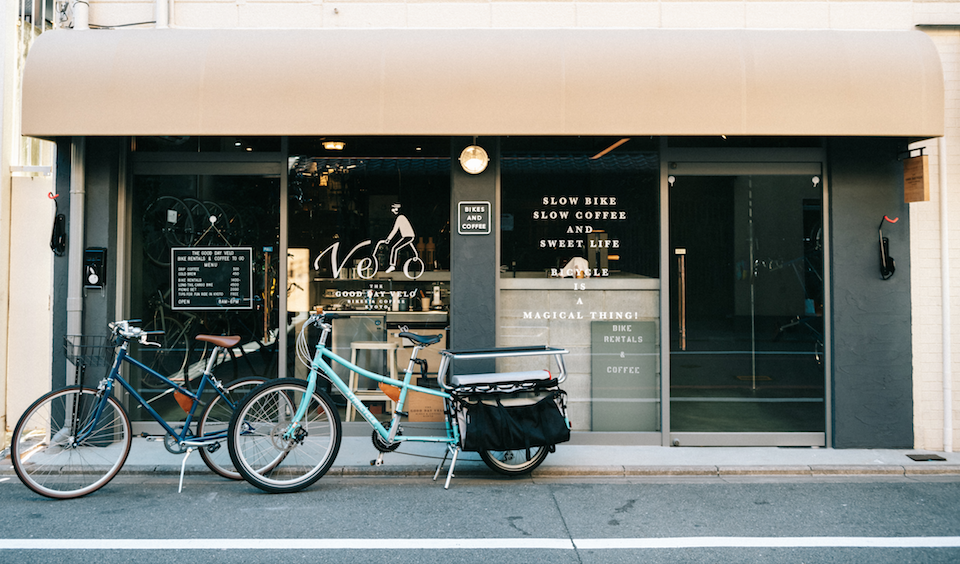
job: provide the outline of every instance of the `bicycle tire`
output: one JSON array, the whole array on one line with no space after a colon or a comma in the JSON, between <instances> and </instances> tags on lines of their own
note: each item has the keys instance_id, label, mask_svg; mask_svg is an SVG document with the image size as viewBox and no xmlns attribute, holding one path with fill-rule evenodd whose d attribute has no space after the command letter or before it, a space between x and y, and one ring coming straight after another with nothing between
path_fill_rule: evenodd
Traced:
<instances>
[{"instance_id":1,"label":"bicycle tire","mask_svg":"<svg viewBox=\"0 0 960 564\"><path fill-rule=\"evenodd\" d=\"M227 441L227 434L234 409L229 405L219 393L214 393L203 412L200 418L197 429L197 436L202 437L222 433L224 439L202 447L198 451L205 464L214 472L228 479L239 480L244 479L233 465L229 455L229 449L225 448ZM249 392L268 380L261 377L246 377L234 381L224 386L224 394L235 408Z\"/></svg>"},{"instance_id":2,"label":"bicycle tire","mask_svg":"<svg viewBox=\"0 0 960 564\"><path fill-rule=\"evenodd\" d=\"M479 451L480 457L489 468L502 475L513 476L523 475L531 472L541 464L549 453L550 447L544 446L530 447L530 455L528 459L527 449L522 449L502 451Z\"/></svg>"},{"instance_id":3,"label":"bicycle tire","mask_svg":"<svg viewBox=\"0 0 960 564\"><path fill-rule=\"evenodd\" d=\"M246 233L244 227L243 218L236 208L226 203L213 204L217 206L223 211L226 225L226 230L229 234L228 238L232 241L234 245L242 245L247 242L244 239Z\"/></svg>"},{"instance_id":4,"label":"bicycle tire","mask_svg":"<svg viewBox=\"0 0 960 564\"><path fill-rule=\"evenodd\" d=\"M228 441L229 452L234 466L246 481L264 491L272 493L285 493L299 491L313 484L327 472L333 463L340 447L342 432L339 415L330 397L320 390L313 391L305 420L300 425L303 435L294 439L286 439L282 436L289 427L289 423L306 391L306 381L288 378L271 381L258 387L248 395L235 410L231 420Z\"/></svg>"},{"instance_id":5,"label":"bicycle tire","mask_svg":"<svg viewBox=\"0 0 960 564\"><path fill-rule=\"evenodd\" d=\"M100 417L93 420L100 400L95 389L74 386L50 392L34 402L20 418L13 433L10 456L15 471L21 482L34 492L47 497L58 499L76 498L92 493L107 484L119 471L127 459L132 441L132 431L129 418L120 403L112 396L108 396ZM93 431L81 444L72 444L75 431L71 427L85 429L92 425Z\"/></svg>"},{"instance_id":6,"label":"bicycle tire","mask_svg":"<svg viewBox=\"0 0 960 564\"><path fill-rule=\"evenodd\" d=\"M191 211L183 201L171 196L161 196L149 204L143 214L141 224L143 231L143 249L149 261L160 267L168 267L170 263L170 251L172 247L190 246L195 236L193 219Z\"/></svg>"}]
</instances>

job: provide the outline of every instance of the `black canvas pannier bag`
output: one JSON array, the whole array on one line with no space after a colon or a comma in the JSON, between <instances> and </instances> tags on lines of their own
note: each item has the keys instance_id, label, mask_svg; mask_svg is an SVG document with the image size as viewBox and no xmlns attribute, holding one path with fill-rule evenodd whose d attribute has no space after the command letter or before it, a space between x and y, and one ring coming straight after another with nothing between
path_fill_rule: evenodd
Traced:
<instances>
[{"instance_id":1,"label":"black canvas pannier bag","mask_svg":"<svg viewBox=\"0 0 960 564\"><path fill-rule=\"evenodd\" d=\"M555 388L535 393L533 398L517 397L524 394L482 394L459 398L457 402L462 444L465 451L493 451L528 449L540 446L550 446L570 440L570 433L565 414L565 391Z\"/></svg>"}]
</instances>

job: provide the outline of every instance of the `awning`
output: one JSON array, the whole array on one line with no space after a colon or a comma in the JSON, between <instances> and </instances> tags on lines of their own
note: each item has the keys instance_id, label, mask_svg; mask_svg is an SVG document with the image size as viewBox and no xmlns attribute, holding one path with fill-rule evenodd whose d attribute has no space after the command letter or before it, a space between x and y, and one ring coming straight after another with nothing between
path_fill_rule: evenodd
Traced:
<instances>
[{"instance_id":1,"label":"awning","mask_svg":"<svg viewBox=\"0 0 960 564\"><path fill-rule=\"evenodd\" d=\"M925 138L944 134L944 89L940 58L931 40L920 31L662 30L506 30L502 29L202 30L137 30L55 31L42 34L33 44L24 71L22 132L29 136L118 135L692 135L886 136Z\"/></svg>"}]
</instances>

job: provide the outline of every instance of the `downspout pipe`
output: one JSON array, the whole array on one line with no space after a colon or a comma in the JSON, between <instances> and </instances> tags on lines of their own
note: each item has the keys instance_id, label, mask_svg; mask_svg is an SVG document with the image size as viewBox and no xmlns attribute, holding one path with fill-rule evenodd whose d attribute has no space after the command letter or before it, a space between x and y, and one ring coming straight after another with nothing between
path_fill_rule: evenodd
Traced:
<instances>
[{"instance_id":1,"label":"downspout pipe","mask_svg":"<svg viewBox=\"0 0 960 564\"><path fill-rule=\"evenodd\" d=\"M85 199L84 163L85 151L85 137L74 137L71 142L70 184L69 190L70 198L69 209L68 262L66 318L67 335L82 335L83 307L83 282L82 271L83 259L85 211L84 203ZM74 377L72 370L68 370L67 379L68 386L81 383L71 381Z\"/></svg>"},{"instance_id":2,"label":"downspout pipe","mask_svg":"<svg viewBox=\"0 0 960 564\"><path fill-rule=\"evenodd\" d=\"M942 322L943 424L943 452L953 452L953 431L952 370L951 366L952 352L951 344L952 340L950 290L950 252L947 165L947 147L945 137L939 137L938 142L938 179L940 199L940 227Z\"/></svg>"},{"instance_id":3,"label":"downspout pipe","mask_svg":"<svg viewBox=\"0 0 960 564\"><path fill-rule=\"evenodd\" d=\"M73 0L72 4L73 18L73 30L89 30L89 4L87 0Z\"/></svg>"},{"instance_id":4,"label":"downspout pipe","mask_svg":"<svg viewBox=\"0 0 960 564\"><path fill-rule=\"evenodd\" d=\"M155 0L155 29L164 29L169 27L169 20L170 0Z\"/></svg>"}]
</instances>

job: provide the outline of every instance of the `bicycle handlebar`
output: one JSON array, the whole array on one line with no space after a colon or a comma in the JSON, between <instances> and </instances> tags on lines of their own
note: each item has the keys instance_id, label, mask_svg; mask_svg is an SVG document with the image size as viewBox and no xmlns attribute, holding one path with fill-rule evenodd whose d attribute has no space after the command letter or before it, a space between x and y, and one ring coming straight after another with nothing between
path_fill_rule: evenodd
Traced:
<instances>
[{"instance_id":1,"label":"bicycle handlebar","mask_svg":"<svg viewBox=\"0 0 960 564\"><path fill-rule=\"evenodd\" d=\"M120 320L107 324L115 338L116 337L121 337L128 340L134 339L147 346L161 347L161 343L148 340L151 335L163 334L163 331L145 331L140 327L132 325L132 323L138 323L142 320L136 319Z\"/></svg>"}]
</instances>

